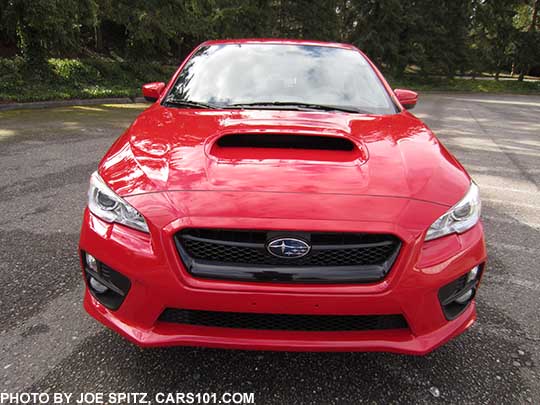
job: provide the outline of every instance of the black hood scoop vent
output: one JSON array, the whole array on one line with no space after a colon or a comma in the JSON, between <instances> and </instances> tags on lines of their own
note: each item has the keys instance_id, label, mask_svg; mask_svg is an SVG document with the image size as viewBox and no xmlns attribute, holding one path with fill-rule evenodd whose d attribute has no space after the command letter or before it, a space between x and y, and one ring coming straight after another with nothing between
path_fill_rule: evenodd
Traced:
<instances>
[{"instance_id":1,"label":"black hood scoop vent","mask_svg":"<svg viewBox=\"0 0 540 405\"><path fill-rule=\"evenodd\" d=\"M343 137L312 135L280 134L230 134L225 135L218 139L217 145L222 148L254 148L277 149L323 150L332 151L340 151L351 152L358 148L351 140Z\"/></svg>"}]
</instances>

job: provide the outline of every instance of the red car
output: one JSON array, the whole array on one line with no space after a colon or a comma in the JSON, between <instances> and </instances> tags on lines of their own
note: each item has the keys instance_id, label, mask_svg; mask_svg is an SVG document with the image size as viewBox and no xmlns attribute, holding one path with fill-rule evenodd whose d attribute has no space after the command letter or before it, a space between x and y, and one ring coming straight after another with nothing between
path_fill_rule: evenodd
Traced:
<instances>
[{"instance_id":1,"label":"red car","mask_svg":"<svg viewBox=\"0 0 540 405\"><path fill-rule=\"evenodd\" d=\"M408 90L392 90L371 61L352 45L294 40L231 40L203 42L182 64L169 83L151 83L142 87L145 98L154 102L111 147L91 177L88 207L85 211L80 240L80 257L86 288L84 307L93 317L140 346L184 345L244 349L306 351L384 351L424 355L467 329L477 318L474 299L486 262L478 188L461 165L422 122L407 111L416 104L417 94Z\"/></svg>"}]
</instances>

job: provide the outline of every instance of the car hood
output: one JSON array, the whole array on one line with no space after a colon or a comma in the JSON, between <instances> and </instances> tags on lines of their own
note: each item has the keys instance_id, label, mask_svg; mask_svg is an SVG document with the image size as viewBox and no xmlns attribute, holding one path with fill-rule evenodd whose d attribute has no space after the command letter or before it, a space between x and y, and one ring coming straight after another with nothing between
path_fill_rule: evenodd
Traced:
<instances>
[{"instance_id":1,"label":"car hood","mask_svg":"<svg viewBox=\"0 0 540 405\"><path fill-rule=\"evenodd\" d=\"M423 123L408 112L385 116L303 111L259 110L195 110L168 108L156 104L141 114L130 127L114 144L100 163L99 174L118 195L125 196L164 191L224 191L363 195L397 197L427 201L449 206L455 204L467 191L471 180L463 168ZM219 147L217 141L224 136L239 134L312 136L348 139L354 146L352 151L294 149L285 145L270 148L250 147Z\"/></svg>"}]
</instances>

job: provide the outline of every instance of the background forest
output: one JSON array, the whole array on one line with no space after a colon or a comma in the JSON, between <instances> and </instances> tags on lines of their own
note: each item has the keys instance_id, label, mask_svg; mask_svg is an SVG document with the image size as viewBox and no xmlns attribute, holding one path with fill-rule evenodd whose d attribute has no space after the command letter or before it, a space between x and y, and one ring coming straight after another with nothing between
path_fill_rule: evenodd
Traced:
<instances>
[{"instance_id":1,"label":"background forest","mask_svg":"<svg viewBox=\"0 0 540 405\"><path fill-rule=\"evenodd\" d=\"M528 76L540 76L540 0L228 0L0 0L0 100L35 100L56 98L134 95L139 83L150 80L167 80L172 71L197 44L207 39L249 37L300 38L353 43L366 52L394 83L404 83L416 88L430 88L499 91L540 91L539 83L528 80ZM493 76L492 81L454 80L455 76ZM512 73L515 81L501 84L502 79L508 79Z\"/></svg>"}]
</instances>

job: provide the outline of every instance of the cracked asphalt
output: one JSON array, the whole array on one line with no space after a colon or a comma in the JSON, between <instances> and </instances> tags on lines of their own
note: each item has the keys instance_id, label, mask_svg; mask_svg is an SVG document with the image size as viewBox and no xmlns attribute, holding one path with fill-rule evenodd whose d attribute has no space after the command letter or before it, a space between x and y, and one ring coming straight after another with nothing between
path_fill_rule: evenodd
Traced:
<instances>
[{"instance_id":1,"label":"cracked asphalt","mask_svg":"<svg viewBox=\"0 0 540 405\"><path fill-rule=\"evenodd\" d=\"M89 176L108 147L146 105L141 104L86 106L0 112L0 392L149 392L254 392L256 404L271 403L540 403L540 264L540 96L441 94L422 94L415 114L426 121L447 147L458 157L480 186L490 262L477 297L479 320L471 330L425 357L414 357L380 353L294 353L229 351L191 348L139 349L93 321L81 307L83 285L78 266L77 239Z\"/></svg>"}]
</instances>

